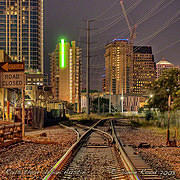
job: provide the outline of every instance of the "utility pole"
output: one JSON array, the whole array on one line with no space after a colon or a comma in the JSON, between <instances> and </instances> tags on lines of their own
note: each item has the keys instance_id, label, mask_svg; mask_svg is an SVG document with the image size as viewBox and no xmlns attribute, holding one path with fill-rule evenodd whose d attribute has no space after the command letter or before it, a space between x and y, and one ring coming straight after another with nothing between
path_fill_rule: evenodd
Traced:
<instances>
[{"instance_id":1,"label":"utility pole","mask_svg":"<svg viewBox=\"0 0 180 180\"><path fill-rule=\"evenodd\" d=\"M24 93L25 89L23 87L22 89L22 137L26 136L25 135L25 93L24 95L25 91Z\"/></svg>"},{"instance_id":2,"label":"utility pole","mask_svg":"<svg viewBox=\"0 0 180 180\"><path fill-rule=\"evenodd\" d=\"M168 100L168 121L167 134L167 140L166 144L168 145L170 140L170 117L171 103L171 96L169 93Z\"/></svg>"},{"instance_id":3,"label":"utility pole","mask_svg":"<svg viewBox=\"0 0 180 180\"><path fill-rule=\"evenodd\" d=\"M123 106L124 102L122 101L124 101L123 92L123 87L122 90L121 102L122 114L123 112Z\"/></svg>"},{"instance_id":4,"label":"utility pole","mask_svg":"<svg viewBox=\"0 0 180 180\"><path fill-rule=\"evenodd\" d=\"M2 90L3 96L2 94L3 98L3 121L5 121L5 88L3 88Z\"/></svg>"},{"instance_id":5,"label":"utility pole","mask_svg":"<svg viewBox=\"0 0 180 180\"><path fill-rule=\"evenodd\" d=\"M87 100L86 112L89 116L90 113L90 101L89 97L90 85L90 65L89 67L90 63L90 22L91 22L95 21L92 19L91 20L87 20L87 57L86 72L86 95L87 99L86 102Z\"/></svg>"},{"instance_id":6,"label":"utility pole","mask_svg":"<svg viewBox=\"0 0 180 180\"><path fill-rule=\"evenodd\" d=\"M100 97L98 93L98 114L100 114Z\"/></svg>"},{"instance_id":7,"label":"utility pole","mask_svg":"<svg viewBox=\"0 0 180 180\"><path fill-rule=\"evenodd\" d=\"M90 51L89 53L90 47L90 27L89 23L90 23L88 19L87 21L87 57L86 72L86 94L87 98L86 102L87 100L86 112L89 116L90 112L89 101L89 79L90 81L89 76L90 75L89 68L89 55Z\"/></svg>"}]
</instances>

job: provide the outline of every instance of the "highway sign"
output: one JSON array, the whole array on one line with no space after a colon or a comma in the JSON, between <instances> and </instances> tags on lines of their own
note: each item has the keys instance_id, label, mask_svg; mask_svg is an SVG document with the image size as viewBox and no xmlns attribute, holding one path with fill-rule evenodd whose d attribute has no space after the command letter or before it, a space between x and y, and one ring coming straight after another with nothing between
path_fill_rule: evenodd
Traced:
<instances>
[{"instance_id":1,"label":"highway sign","mask_svg":"<svg viewBox=\"0 0 180 180\"><path fill-rule=\"evenodd\" d=\"M25 76L24 72L0 72L0 87L3 88L24 88L25 84Z\"/></svg>"},{"instance_id":2,"label":"highway sign","mask_svg":"<svg viewBox=\"0 0 180 180\"><path fill-rule=\"evenodd\" d=\"M24 63L19 62L21 63L13 62L0 62L0 72L11 72L24 71Z\"/></svg>"}]
</instances>

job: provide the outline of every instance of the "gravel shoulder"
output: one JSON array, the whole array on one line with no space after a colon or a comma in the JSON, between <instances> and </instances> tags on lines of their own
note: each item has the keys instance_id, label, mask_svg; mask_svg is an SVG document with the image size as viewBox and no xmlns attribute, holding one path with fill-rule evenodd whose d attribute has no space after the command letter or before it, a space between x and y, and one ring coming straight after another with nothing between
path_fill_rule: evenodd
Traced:
<instances>
[{"instance_id":1,"label":"gravel shoulder","mask_svg":"<svg viewBox=\"0 0 180 180\"><path fill-rule=\"evenodd\" d=\"M179 147L166 147L166 136L162 134L157 130L145 128L132 128L128 126L122 126L119 134L124 144L128 144L133 146L136 150L142 157L145 161L161 174L163 175L164 179L180 179L180 140L178 140L177 145L178 143ZM150 148L138 148L138 147L140 143L146 143L150 144ZM172 175L175 173L176 177Z\"/></svg>"},{"instance_id":2,"label":"gravel shoulder","mask_svg":"<svg viewBox=\"0 0 180 180\"><path fill-rule=\"evenodd\" d=\"M60 128L58 125L53 127L49 128L39 131L34 131L26 133L27 136L25 137L23 142L11 148L7 148L0 152L0 176L2 180L27 179L42 179L46 174L52 167L64 154L76 140L76 133L69 129Z\"/></svg>"}]
</instances>

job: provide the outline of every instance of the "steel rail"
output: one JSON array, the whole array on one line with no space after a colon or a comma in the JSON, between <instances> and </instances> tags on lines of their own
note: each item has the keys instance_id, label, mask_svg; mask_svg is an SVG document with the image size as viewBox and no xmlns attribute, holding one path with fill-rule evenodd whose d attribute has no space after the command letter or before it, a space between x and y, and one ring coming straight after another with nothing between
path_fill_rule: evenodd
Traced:
<instances>
[{"instance_id":1,"label":"steel rail","mask_svg":"<svg viewBox=\"0 0 180 180\"><path fill-rule=\"evenodd\" d=\"M141 180L140 176L137 173L136 169L128 156L120 140L118 140L114 127L113 120L111 120L112 135L116 144L116 146L120 154L120 156L123 162L125 167L130 179L133 180Z\"/></svg>"},{"instance_id":2,"label":"steel rail","mask_svg":"<svg viewBox=\"0 0 180 180\"><path fill-rule=\"evenodd\" d=\"M73 144L69 149L59 160L51 169L43 179L44 180L51 180L55 178L56 176L56 174L58 174L62 171L65 166L69 161L77 152L80 148L83 143L93 130L93 128L97 126L101 121L106 120L108 119L101 119L90 127L89 126L89 130L88 130L80 137L78 141ZM55 171L59 170L58 171L58 172Z\"/></svg>"},{"instance_id":3,"label":"steel rail","mask_svg":"<svg viewBox=\"0 0 180 180\"><path fill-rule=\"evenodd\" d=\"M73 131L77 134L77 140L75 141L78 141L80 137L80 133L76 130L75 129L75 128L70 127L60 123L58 124L64 128L69 129Z\"/></svg>"},{"instance_id":4,"label":"steel rail","mask_svg":"<svg viewBox=\"0 0 180 180\"><path fill-rule=\"evenodd\" d=\"M111 143L113 143L114 139L113 136L106 132L97 128L93 128L91 129L105 135L106 137L111 139ZM78 127L89 128L89 127L84 125L78 124L76 124ZM106 118L106 120L107 120L107 119Z\"/></svg>"}]
</instances>

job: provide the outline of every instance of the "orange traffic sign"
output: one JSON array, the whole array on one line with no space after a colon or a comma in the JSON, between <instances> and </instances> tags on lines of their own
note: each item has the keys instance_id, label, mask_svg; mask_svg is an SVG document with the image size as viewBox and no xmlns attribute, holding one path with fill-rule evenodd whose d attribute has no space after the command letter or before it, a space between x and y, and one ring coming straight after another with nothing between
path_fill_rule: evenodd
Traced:
<instances>
[{"instance_id":1,"label":"orange traffic sign","mask_svg":"<svg viewBox=\"0 0 180 180\"><path fill-rule=\"evenodd\" d=\"M3 88L24 88L25 84L25 76L24 72L0 72L0 87Z\"/></svg>"},{"instance_id":2,"label":"orange traffic sign","mask_svg":"<svg viewBox=\"0 0 180 180\"><path fill-rule=\"evenodd\" d=\"M8 71L8 63L6 63L0 67L2 68L2 69L6 71Z\"/></svg>"},{"instance_id":3,"label":"orange traffic sign","mask_svg":"<svg viewBox=\"0 0 180 180\"><path fill-rule=\"evenodd\" d=\"M20 63L12 62L8 63L10 62L2 62L4 63L0 63L0 71L3 72L11 72L24 71L24 63Z\"/></svg>"}]
</instances>

